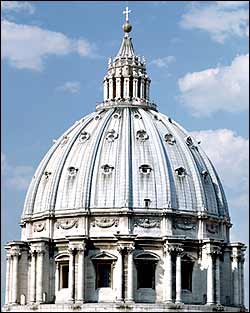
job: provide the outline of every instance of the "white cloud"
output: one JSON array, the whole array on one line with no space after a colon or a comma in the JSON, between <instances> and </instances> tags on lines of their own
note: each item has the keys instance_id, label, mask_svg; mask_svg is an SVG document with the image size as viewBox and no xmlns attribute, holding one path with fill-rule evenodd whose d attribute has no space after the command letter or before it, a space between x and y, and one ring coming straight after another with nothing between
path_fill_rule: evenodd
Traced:
<instances>
[{"instance_id":1,"label":"white cloud","mask_svg":"<svg viewBox=\"0 0 250 313\"><path fill-rule=\"evenodd\" d=\"M229 8L232 9L244 6L250 3L248 2L250 1L216 1L216 4L219 6L221 6L225 8Z\"/></svg>"},{"instance_id":2,"label":"white cloud","mask_svg":"<svg viewBox=\"0 0 250 313\"><path fill-rule=\"evenodd\" d=\"M4 11L22 11L20 10L26 11L30 14L32 14L35 12L35 8L34 7L30 2L26 1L1 1L1 9Z\"/></svg>"},{"instance_id":3,"label":"white cloud","mask_svg":"<svg viewBox=\"0 0 250 313\"><path fill-rule=\"evenodd\" d=\"M89 56L91 53L92 47L86 40L82 39L77 40L68 38L64 33L50 31L37 26L18 24L5 20L1 21L2 31L2 46L1 50L2 58L6 59L13 66L19 69L27 69L39 71L43 70L43 62L45 57L49 55L66 55L70 53L75 52L82 56Z\"/></svg>"},{"instance_id":4,"label":"white cloud","mask_svg":"<svg viewBox=\"0 0 250 313\"><path fill-rule=\"evenodd\" d=\"M215 68L211 68L198 72L189 73L178 80L178 83L181 94L179 99L184 105L190 109L194 116L205 116L217 111L221 111L234 112L247 110L249 105L249 54L245 55L239 55L235 57L230 66L219 66Z\"/></svg>"},{"instance_id":5,"label":"white cloud","mask_svg":"<svg viewBox=\"0 0 250 313\"><path fill-rule=\"evenodd\" d=\"M31 180L32 176L34 172L34 168L31 166L25 166L21 165L15 166L11 165L7 160L5 154L1 152L1 158L2 180L6 187L15 189L20 190L25 190L28 186Z\"/></svg>"},{"instance_id":6,"label":"white cloud","mask_svg":"<svg viewBox=\"0 0 250 313\"><path fill-rule=\"evenodd\" d=\"M62 85L56 88L56 90L61 91L69 92L70 93L78 93L80 90L80 83L76 81L70 81L66 82Z\"/></svg>"},{"instance_id":7,"label":"white cloud","mask_svg":"<svg viewBox=\"0 0 250 313\"><path fill-rule=\"evenodd\" d=\"M207 130L203 131L193 132L191 133L199 140L201 140L201 146L209 157L222 177L223 185L230 189L235 189L239 188L245 192L248 187L248 170L249 150L248 152L249 144L249 140L235 134L232 130L226 129L219 129L215 130Z\"/></svg>"},{"instance_id":8,"label":"white cloud","mask_svg":"<svg viewBox=\"0 0 250 313\"><path fill-rule=\"evenodd\" d=\"M249 1L215 1L208 4L207 3L197 2L191 5L186 13L181 18L180 24L183 28L190 29L197 29L208 32L213 40L219 43L224 43L225 40L230 38L234 36L239 37L245 37L249 26L249 11L247 7Z\"/></svg>"},{"instance_id":9,"label":"white cloud","mask_svg":"<svg viewBox=\"0 0 250 313\"><path fill-rule=\"evenodd\" d=\"M151 64L157 65L156 66L161 68L164 67L168 67L168 65L176 61L176 58L173 56L165 56L167 57L160 58L154 59L156 60L151 61Z\"/></svg>"}]
</instances>

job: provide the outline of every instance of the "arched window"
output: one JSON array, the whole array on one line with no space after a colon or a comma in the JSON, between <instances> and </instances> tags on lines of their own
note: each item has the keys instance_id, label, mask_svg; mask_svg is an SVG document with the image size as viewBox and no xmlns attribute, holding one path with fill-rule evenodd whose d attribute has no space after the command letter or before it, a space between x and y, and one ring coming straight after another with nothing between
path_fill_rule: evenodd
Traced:
<instances>
[{"instance_id":1,"label":"arched window","mask_svg":"<svg viewBox=\"0 0 250 313\"><path fill-rule=\"evenodd\" d=\"M193 291L192 290L192 277L194 261L193 259L186 255L182 257L181 266L181 285L183 290Z\"/></svg>"},{"instance_id":2,"label":"arched window","mask_svg":"<svg viewBox=\"0 0 250 313\"><path fill-rule=\"evenodd\" d=\"M137 268L137 289L142 288L148 288L155 289L155 272L157 263L159 259L159 257L152 253L147 252L143 252L136 256L134 260Z\"/></svg>"},{"instance_id":3,"label":"arched window","mask_svg":"<svg viewBox=\"0 0 250 313\"><path fill-rule=\"evenodd\" d=\"M95 287L96 289L101 288L105 288L112 287L113 266L115 261L117 260L117 257L103 251L103 252L100 253L92 257L91 259L93 263L95 268L96 278L96 282Z\"/></svg>"},{"instance_id":4,"label":"arched window","mask_svg":"<svg viewBox=\"0 0 250 313\"><path fill-rule=\"evenodd\" d=\"M58 278L57 282L56 283L56 290L59 290L64 289L69 287L69 258L68 254L64 253L59 255L55 258L56 264L56 275Z\"/></svg>"}]
</instances>

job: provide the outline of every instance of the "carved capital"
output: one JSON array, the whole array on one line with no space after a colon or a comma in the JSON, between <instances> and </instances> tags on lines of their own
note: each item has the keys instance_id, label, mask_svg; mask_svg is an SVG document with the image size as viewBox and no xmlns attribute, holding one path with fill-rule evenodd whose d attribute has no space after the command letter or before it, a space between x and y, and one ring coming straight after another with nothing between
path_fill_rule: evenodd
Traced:
<instances>
[{"instance_id":1,"label":"carved capital","mask_svg":"<svg viewBox=\"0 0 250 313\"><path fill-rule=\"evenodd\" d=\"M117 251L120 253L122 253L125 249L126 248L122 245L120 243L117 247Z\"/></svg>"},{"instance_id":2,"label":"carved capital","mask_svg":"<svg viewBox=\"0 0 250 313\"><path fill-rule=\"evenodd\" d=\"M71 244L68 248L68 251L70 255L74 255L75 253L75 252L76 247L75 246L71 246Z\"/></svg>"},{"instance_id":3,"label":"carved capital","mask_svg":"<svg viewBox=\"0 0 250 313\"><path fill-rule=\"evenodd\" d=\"M222 251L221 253L221 248L219 247L212 247L214 248L210 248L207 252L207 255L210 255L212 257L216 257L220 255L221 255Z\"/></svg>"},{"instance_id":4,"label":"carved capital","mask_svg":"<svg viewBox=\"0 0 250 313\"><path fill-rule=\"evenodd\" d=\"M37 255L39 256L43 256L45 254L45 250L41 249L37 250Z\"/></svg>"},{"instance_id":5,"label":"carved capital","mask_svg":"<svg viewBox=\"0 0 250 313\"><path fill-rule=\"evenodd\" d=\"M134 244L132 243L133 244L129 244L126 248L128 254L134 253L133 252L135 248Z\"/></svg>"},{"instance_id":6,"label":"carved capital","mask_svg":"<svg viewBox=\"0 0 250 313\"><path fill-rule=\"evenodd\" d=\"M11 249L10 254L12 257L17 257L21 255L20 250L21 249L15 248L13 249Z\"/></svg>"},{"instance_id":7,"label":"carved capital","mask_svg":"<svg viewBox=\"0 0 250 313\"><path fill-rule=\"evenodd\" d=\"M86 244L84 243L85 244L81 244L81 245L77 247L78 254L81 255L79 254L84 254L86 250Z\"/></svg>"},{"instance_id":8,"label":"carved capital","mask_svg":"<svg viewBox=\"0 0 250 313\"><path fill-rule=\"evenodd\" d=\"M167 243L169 244L164 244L164 253L175 254L175 255L179 255L181 256L184 251L184 249L180 246L182 245L175 244L171 244Z\"/></svg>"}]
</instances>

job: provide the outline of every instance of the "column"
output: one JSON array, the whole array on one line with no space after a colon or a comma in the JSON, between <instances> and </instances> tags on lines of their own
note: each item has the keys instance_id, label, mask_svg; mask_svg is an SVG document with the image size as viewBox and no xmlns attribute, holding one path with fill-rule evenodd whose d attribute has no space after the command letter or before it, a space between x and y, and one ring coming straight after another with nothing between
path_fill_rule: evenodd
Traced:
<instances>
[{"instance_id":1,"label":"column","mask_svg":"<svg viewBox=\"0 0 250 313\"><path fill-rule=\"evenodd\" d=\"M5 304L8 304L10 300L10 287L9 283L11 282L10 279L10 265L11 259L10 255L7 255L6 260L6 287L5 300Z\"/></svg>"},{"instance_id":2,"label":"column","mask_svg":"<svg viewBox=\"0 0 250 313\"><path fill-rule=\"evenodd\" d=\"M42 303L43 301L43 278L44 270L43 272L44 254L45 252L41 250L37 252L37 267L36 265L37 273L37 279L36 284L37 282L36 293L36 302L38 303Z\"/></svg>"},{"instance_id":3,"label":"column","mask_svg":"<svg viewBox=\"0 0 250 313\"><path fill-rule=\"evenodd\" d=\"M36 286L36 255L35 251L32 251L31 254L31 259L30 280L30 302L33 303L35 302Z\"/></svg>"},{"instance_id":4,"label":"column","mask_svg":"<svg viewBox=\"0 0 250 313\"><path fill-rule=\"evenodd\" d=\"M216 283L215 288L216 288L215 292L216 296L216 304L220 304L220 260L219 255L216 256L215 267L216 265L215 272L215 279Z\"/></svg>"},{"instance_id":5,"label":"column","mask_svg":"<svg viewBox=\"0 0 250 313\"><path fill-rule=\"evenodd\" d=\"M122 98L121 97L121 79L122 78L118 77L116 79L116 99Z\"/></svg>"},{"instance_id":6,"label":"column","mask_svg":"<svg viewBox=\"0 0 250 313\"><path fill-rule=\"evenodd\" d=\"M131 302L133 302L133 253L134 247L135 246L131 245L127 248L128 256L128 266L127 283L127 297L126 301Z\"/></svg>"},{"instance_id":7,"label":"column","mask_svg":"<svg viewBox=\"0 0 250 313\"><path fill-rule=\"evenodd\" d=\"M116 285L117 293L116 298L118 302L123 301L122 289L123 281L123 257L122 252L123 254L124 247L120 246L118 246L117 249L119 253L117 263L116 262L117 270L117 274Z\"/></svg>"},{"instance_id":8,"label":"column","mask_svg":"<svg viewBox=\"0 0 250 313\"><path fill-rule=\"evenodd\" d=\"M72 302L74 301L74 269L74 249L72 248L70 248L68 249L69 253L69 301Z\"/></svg>"},{"instance_id":9,"label":"column","mask_svg":"<svg viewBox=\"0 0 250 313\"><path fill-rule=\"evenodd\" d=\"M165 297L164 301L168 303L172 303L172 267L171 254L170 250L166 247L165 248L165 255L166 253L165 260L165 269L164 276L165 286L165 290L164 295L165 293Z\"/></svg>"},{"instance_id":10,"label":"column","mask_svg":"<svg viewBox=\"0 0 250 313\"><path fill-rule=\"evenodd\" d=\"M15 252L12 253L13 261L12 259L13 264L13 268L12 269L13 273L12 280L12 297L11 302L13 303L17 303L18 291L18 259L19 253L15 251Z\"/></svg>"},{"instance_id":11,"label":"column","mask_svg":"<svg viewBox=\"0 0 250 313\"><path fill-rule=\"evenodd\" d=\"M207 256L208 260L207 275L207 305L214 304L214 290L213 273L213 258L211 253L208 253Z\"/></svg>"},{"instance_id":12,"label":"column","mask_svg":"<svg viewBox=\"0 0 250 313\"><path fill-rule=\"evenodd\" d=\"M109 78L109 99L113 99L113 78Z\"/></svg>"},{"instance_id":13,"label":"column","mask_svg":"<svg viewBox=\"0 0 250 313\"><path fill-rule=\"evenodd\" d=\"M181 303L181 256L180 252L177 252L176 259L176 301L174 302L178 303Z\"/></svg>"},{"instance_id":14,"label":"column","mask_svg":"<svg viewBox=\"0 0 250 313\"><path fill-rule=\"evenodd\" d=\"M145 83L144 78L141 78L141 83L140 90L141 88L140 93L140 98L144 98L145 97L144 92L144 85Z\"/></svg>"},{"instance_id":15,"label":"column","mask_svg":"<svg viewBox=\"0 0 250 313\"><path fill-rule=\"evenodd\" d=\"M124 78L124 98L127 99L129 98L129 78Z\"/></svg>"},{"instance_id":16,"label":"column","mask_svg":"<svg viewBox=\"0 0 250 313\"><path fill-rule=\"evenodd\" d=\"M55 295L56 295L59 289L59 262L56 262L56 266L55 279Z\"/></svg>"},{"instance_id":17,"label":"column","mask_svg":"<svg viewBox=\"0 0 250 313\"><path fill-rule=\"evenodd\" d=\"M146 83L146 95L145 96L146 100L149 100L150 96L150 82L147 78Z\"/></svg>"},{"instance_id":18,"label":"column","mask_svg":"<svg viewBox=\"0 0 250 313\"><path fill-rule=\"evenodd\" d=\"M239 298L238 302L240 306L241 304L242 293L241 286L242 282L241 281L241 262L239 257L238 268L238 278L239 294Z\"/></svg>"},{"instance_id":19,"label":"column","mask_svg":"<svg viewBox=\"0 0 250 313\"><path fill-rule=\"evenodd\" d=\"M135 78L133 80L133 97L136 98L138 97L138 80L139 79Z\"/></svg>"},{"instance_id":20,"label":"column","mask_svg":"<svg viewBox=\"0 0 250 313\"><path fill-rule=\"evenodd\" d=\"M103 88L103 96L105 102L108 98L108 83L106 79L105 80L103 86L104 90Z\"/></svg>"},{"instance_id":21,"label":"column","mask_svg":"<svg viewBox=\"0 0 250 313\"><path fill-rule=\"evenodd\" d=\"M241 260L240 264L241 274L241 305L244 306L244 257L242 257Z\"/></svg>"},{"instance_id":22,"label":"column","mask_svg":"<svg viewBox=\"0 0 250 313\"><path fill-rule=\"evenodd\" d=\"M78 249L78 288L77 292L78 292L77 296L77 300L80 302L84 302L84 296L85 282L84 284L85 278L85 266L84 257L85 247L82 247Z\"/></svg>"},{"instance_id":23,"label":"column","mask_svg":"<svg viewBox=\"0 0 250 313\"><path fill-rule=\"evenodd\" d=\"M232 259L232 266L233 284L233 301L234 305L238 305L239 303L239 284L238 263L238 258L237 256L233 256Z\"/></svg>"}]
</instances>

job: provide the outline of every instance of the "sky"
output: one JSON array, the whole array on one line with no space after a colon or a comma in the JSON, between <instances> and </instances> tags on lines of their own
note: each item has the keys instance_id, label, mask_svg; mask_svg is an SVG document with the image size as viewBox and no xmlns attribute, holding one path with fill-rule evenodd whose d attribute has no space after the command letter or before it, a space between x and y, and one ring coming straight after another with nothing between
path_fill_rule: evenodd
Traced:
<instances>
[{"instance_id":1,"label":"sky","mask_svg":"<svg viewBox=\"0 0 250 313\"><path fill-rule=\"evenodd\" d=\"M136 53L146 58L148 75L151 79L151 99L155 101L160 112L174 119L199 140L203 149L212 161L224 186L233 225L231 229L231 241L243 242L249 247L249 169L249 86L249 1L79 1L1 1L1 8L1 78L1 114L2 145L1 149L2 233L2 273L5 273L5 261L4 244L10 240L20 240L20 229L19 224L28 185L38 164L57 138L76 121L95 110L96 102L101 102L103 96L102 81L107 71L108 57L117 55L123 36L122 25L124 21L123 11L127 5L131 8L130 21L133 27L131 35ZM249 271L249 254L247 249L245 268L246 307L249 307L248 291ZM2 283L2 305L5 286L5 275L1 275Z\"/></svg>"}]
</instances>

